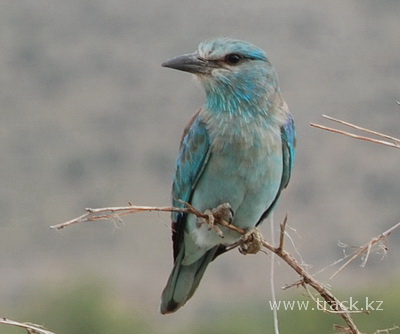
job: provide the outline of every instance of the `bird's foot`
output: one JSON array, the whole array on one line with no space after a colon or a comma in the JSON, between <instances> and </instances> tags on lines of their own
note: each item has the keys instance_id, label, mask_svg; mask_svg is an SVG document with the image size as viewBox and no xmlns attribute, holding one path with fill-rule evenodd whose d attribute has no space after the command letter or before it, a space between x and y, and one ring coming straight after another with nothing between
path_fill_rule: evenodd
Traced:
<instances>
[{"instance_id":1,"label":"bird's foot","mask_svg":"<svg viewBox=\"0 0 400 334\"><path fill-rule=\"evenodd\" d=\"M224 221L229 223L230 224L232 222L233 218L233 211L229 203L225 203L223 204L222 204L217 207L210 210L205 210L203 214L207 216L207 218L202 218L204 223L205 221L209 226L209 230L213 230L219 237L224 238L224 236L222 231L218 226L220 221Z\"/></svg>"},{"instance_id":2,"label":"bird's foot","mask_svg":"<svg viewBox=\"0 0 400 334\"><path fill-rule=\"evenodd\" d=\"M230 224L232 223L233 217L233 211L229 203L224 203L211 210L211 212L218 224L219 221L224 221Z\"/></svg>"},{"instance_id":3,"label":"bird's foot","mask_svg":"<svg viewBox=\"0 0 400 334\"><path fill-rule=\"evenodd\" d=\"M261 233L257 227L247 232L243 236L239 242L239 252L244 255L251 254L255 254L260 251L260 250L262 246L263 237Z\"/></svg>"},{"instance_id":4,"label":"bird's foot","mask_svg":"<svg viewBox=\"0 0 400 334\"><path fill-rule=\"evenodd\" d=\"M224 236L222 230L219 228L212 210L205 210L203 214L207 216L207 218L201 218L203 223L207 223L209 227L209 230L213 230L219 237L223 238Z\"/></svg>"}]
</instances>

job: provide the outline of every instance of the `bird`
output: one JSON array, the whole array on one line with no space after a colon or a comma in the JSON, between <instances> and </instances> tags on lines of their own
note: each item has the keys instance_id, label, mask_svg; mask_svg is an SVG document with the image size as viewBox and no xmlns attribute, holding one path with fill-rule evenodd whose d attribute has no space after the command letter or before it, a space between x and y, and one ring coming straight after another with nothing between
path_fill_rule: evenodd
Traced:
<instances>
[{"instance_id":1,"label":"bird","mask_svg":"<svg viewBox=\"0 0 400 334\"><path fill-rule=\"evenodd\" d=\"M205 103L192 117L184 130L177 159L172 189L172 203L174 207L182 208L188 203L198 210L204 211L216 208L224 203L228 203L231 211L230 223L246 231L252 231L269 216L276 204L283 189L288 185L295 157L296 132L293 118L281 93L276 72L263 50L251 43L233 38L222 37L208 40L200 43L196 52L178 56L164 62L161 66L191 73L196 77L205 91ZM194 215L175 211L171 216L174 266L161 296L160 312L164 314L173 313L181 307L192 297L198 286L209 263L226 251L228 246L238 241L242 235L232 230L222 227L223 239L205 224L201 224Z\"/></svg>"}]
</instances>

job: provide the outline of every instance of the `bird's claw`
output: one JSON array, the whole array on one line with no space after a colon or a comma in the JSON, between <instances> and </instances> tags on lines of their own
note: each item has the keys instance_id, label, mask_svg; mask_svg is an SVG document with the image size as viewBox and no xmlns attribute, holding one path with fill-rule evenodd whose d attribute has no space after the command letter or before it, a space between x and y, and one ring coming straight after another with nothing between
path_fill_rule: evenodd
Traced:
<instances>
[{"instance_id":1,"label":"bird's claw","mask_svg":"<svg viewBox=\"0 0 400 334\"><path fill-rule=\"evenodd\" d=\"M232 222L233 218L233 211L229 203L224 203L211 210L211 212L214 218L218 221L225 221L229 223L229 224Z\"/></svg>"},{"instance_id":2,"label":"bird's claw","mask_svg":"<svg viewBox=\"0 0 400 334\"><path fill-rule=\"evenodd\" d=\"M263 237L258 228L257 227L252 230L251 230L244 234L240 241L239 246L239 252L244 255L251 254L255 254L260 251L262 244Z\"/></svg>"},{"instance_id":3,"label":"bird's claw","mask_svg":"<svg viewBox=\"0 0 400 334\"><path fill-rule=\"evenodd\" d=\"M207 216L207 218L203 218L204 222L208 224L209 227L208 230L213 230L218 236L222 238L224 237L222 232L220 228L218 226L216 222L216 219L214 215L212 210L205 210L203 214Z\"/></svg>"},{"instance_id":4,"label":"bird's claw","mask_svg":"<svg viewBox=\"0 0 400 334\"><path fill-rule=\"evenodd\" d=\"M209 226L209 230L213 230L219 237L224 238L224 236L222 231L217 224L221 221L225 221L229 223L231 223L233 219L233 211L230 206L229 203L224 203L210 210L205 210L204 212L205 218L202 218L202 223L207 223Z\"/></svg>"}]
</instances>

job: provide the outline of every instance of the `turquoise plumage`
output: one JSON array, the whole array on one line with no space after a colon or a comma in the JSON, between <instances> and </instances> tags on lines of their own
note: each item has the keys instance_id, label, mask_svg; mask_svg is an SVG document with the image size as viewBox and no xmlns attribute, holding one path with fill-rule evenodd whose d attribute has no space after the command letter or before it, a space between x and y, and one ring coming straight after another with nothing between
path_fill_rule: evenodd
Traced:
<instances>
[{"instance_id":1,"label":"turquoise plumage","mask_svg":"<svg viewBox=\"0 0 400 334\"><path fill-rule=\"evenodd\" d=\"M201 43L195 53L180 56L163 63L163 67L169 67L195 74L206 91L206 100L204 105L192 118L184 132L178 157L172 193L174 207L183 207L182 201L191 203L195 208L202 211L214 208L224 203L229 203L232 209L232 224L246 230L251 231L267 217L276 204L281 192L288 184L294 160L296 136L293 119L281 95L275 70L261 49L247 42L225 38L219 38ZM222 228L224 235L223 240L204 224L198 224L195 216L175 212L172 217L174 261L174 267L162 295L160 310L163 314L173 312L185 304L192 296L197 288L207 266L215 257L224 252L226 247L238 241L241 236L234 231Z\"/></svg>"}]
</instances>

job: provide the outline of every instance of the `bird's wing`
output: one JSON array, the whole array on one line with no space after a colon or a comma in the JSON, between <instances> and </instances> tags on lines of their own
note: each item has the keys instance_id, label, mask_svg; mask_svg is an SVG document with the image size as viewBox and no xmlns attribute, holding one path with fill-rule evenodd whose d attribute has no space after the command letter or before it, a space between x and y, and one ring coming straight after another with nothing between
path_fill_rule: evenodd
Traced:
<instances>
[{"instance_id":1,"label":"bird's wing","mask_svg":"<svg viewBox=\"0 0 400 334\"><path fill-rule=\"evenodd\" d=\"M287 116L287 120L285 124L281 128L282 147L283 155L283 169L281 185L280 189L286 188L289 182L291 174L291 171L293 167L295 156L296 134L294 123L291 113L288 110L286 114Z\"/></svg>"},{"instance_id":2,"label":"bird's wing","mask_svg":"<svg viewBox=\"0 0 400 334\"><path fill-rule=\"evenodd\" d=\"M294 123L294 121L286 103L284 101L281 108L286 116L286 121L280 128L281 132L283 164L282 175L280 186L275 198L271 204L266 210L261 217L257 223L258 226L264 219L268 217L271 212L274 208L280 196L282 190L287 187L291 175L291 171L293 167L295 156L296 134Z\"/></svg>"},{"instance_id":3,"label":"bird's wing","mask_svg":"<svg viewBox=\"0 0 400 334\"><path fill-rule=\"evenodd\" d=\"M182 201L190 203L196 185L210 157L210 139L205 125L198 116L202 109L196 112L184 130L177 162L176 172L174 178L172 194L174 207L186 207ZM184 227L187 215L182 213L172 213L172 235L174 255L174 260L177 257L183 241L183 237Z\"/></svg>"}]
</instances>

